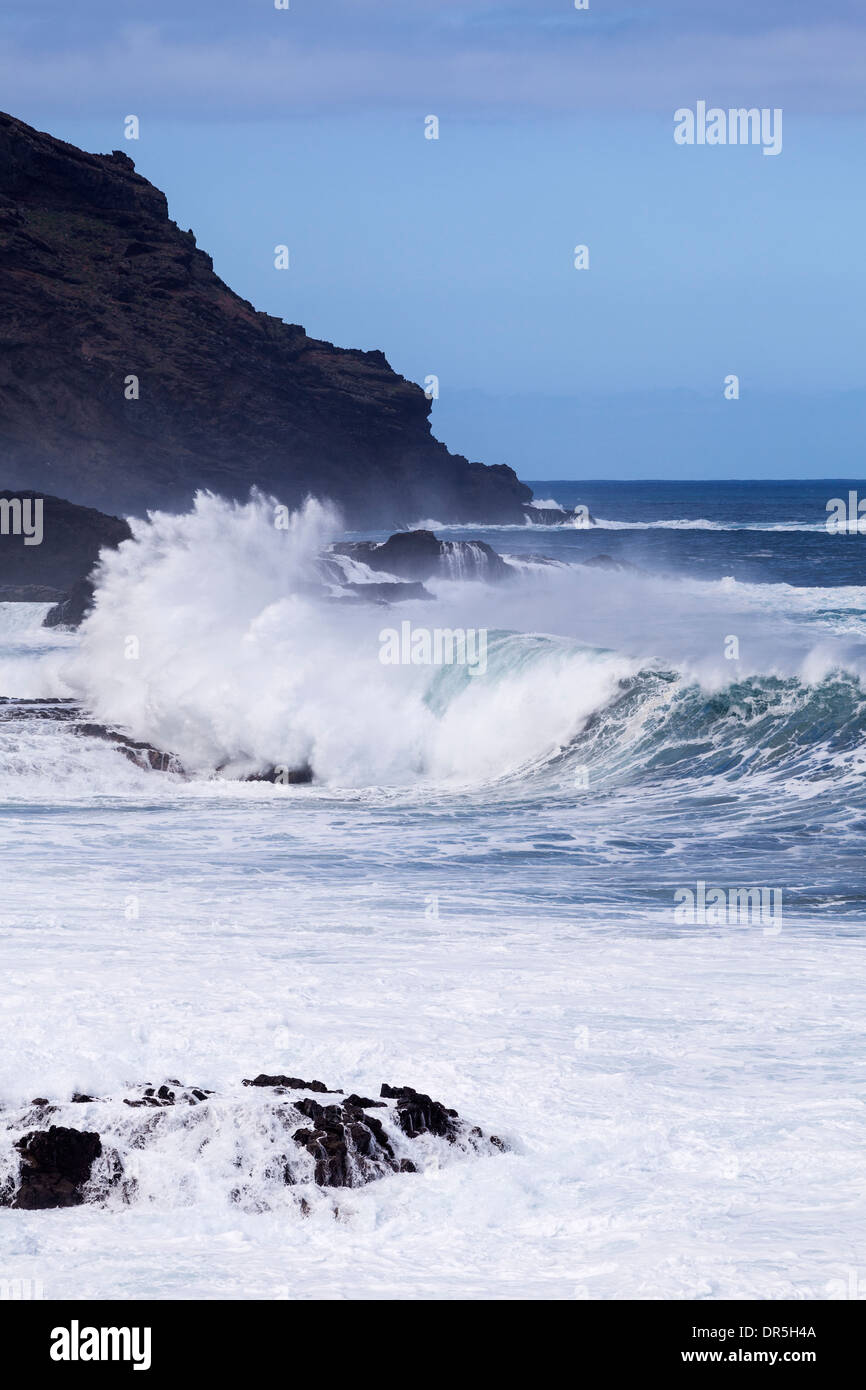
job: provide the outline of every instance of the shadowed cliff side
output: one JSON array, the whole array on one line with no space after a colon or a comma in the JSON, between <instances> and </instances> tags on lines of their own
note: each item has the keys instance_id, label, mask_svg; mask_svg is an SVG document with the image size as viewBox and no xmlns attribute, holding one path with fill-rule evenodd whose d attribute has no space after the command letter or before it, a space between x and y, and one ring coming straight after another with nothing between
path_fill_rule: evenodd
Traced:
<instances>
[{"instance_id":1,"label":"shadowed cliff side","mask_svg":"<svg viewBox=\"0 0 866 1390\"><path fill-rule=\"evenodd\" d=\"M47 601L64 593L89 575L103 548L113 548L132 535L125 520L72 504L63 499L29 491L0 490L0 600L16 598L32 601Z\"/></svg>"},{"instance_id":2,"label":"shadowed cliff side","mask_svg":"<svg viewBox=\"0 0 866 1390\"><path fill-rule=\"evenodd\" d=\"M430 434L429 403L421 389L393 372L382 353L348 350L308 337L304 329L257 311L214 274L211 258L169 218L165 195L138 174L126 154L91 155L0 113L0 486L69 496L82 504L123 512L186 504L199 486L243 498L253 483L292 506L311 492L337 500L351 524L402 525L433 514L447 521L519 521L531 493L505 465L486 467L452 454Z\"/></svg>"}]
</instances>

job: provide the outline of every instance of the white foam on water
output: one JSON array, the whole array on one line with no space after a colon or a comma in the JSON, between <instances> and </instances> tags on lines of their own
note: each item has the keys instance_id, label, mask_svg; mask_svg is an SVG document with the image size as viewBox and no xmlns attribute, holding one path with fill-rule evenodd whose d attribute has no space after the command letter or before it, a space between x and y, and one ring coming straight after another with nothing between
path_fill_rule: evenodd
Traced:
<instances>
[{"instance_id":1,"label":"white foam on water","mask_svg":"<svg viewBox=\"0 0 866 1390\"><path fill-rule=\"evenodd\" d=\"M47 1297L288 1297L820 1298L842 1283L866 1246L862 1184L863 1116L854 1081L862 1046L864 937L843 899L853 880L836 858L837 879L811 882L846 841L860 854L860 795L851 747L807 742L823 698L841 700L856 733L857 644L824 646L835 613L858 614L851 590L803 590L554 566L528 568L507 587L441 580L433 603L362 610L316 598L309 579L340 524L328 508L312 502L280 533L263 498L239 507L205 496L187 517L156 516L103 562L95 610L79 635L41 631L35 614L0 615L0 694L77 696L90 715L182 755L192 780L137 769L106 742L77 736L59 721L0 717L0 813L4 842L0 1102L15 1107L39 1094L63 1103L63 1122L97 1126L98 1107L70 1105L73 1090L106 1097L172 1077L221 1092L203 1150L176 1119L138 1161L139 1201L55 1212L0 1212L5 1277L40 1277ZM312 1077L371 1096L383 1081L425 1090L512 1145L508 1154L425 1160L422 1173L391 1175L365 1188L323 1194L304 1218L267 1165L268 1123L244 1131L242 1078L264 1071ZM673 929L673 889L686 864L690 875L733 884L765 869L821 898L822 916L787 901L783 928ZM380 663L380 629L414 623L489 629L487 673ZM321 780L312 787L247 784L212 777L225 758L287 765L310 757ZM232 1200L231 1168L239 1155L264 1199L255 1212ZM678 756L683 767L668 781L650 766ZM722 643L739 632L742 661L726 662ZM574 762L592 765L588 791L575 784ZM844 655L851 674L823 686Z\"/></svg>"}]
</instances>

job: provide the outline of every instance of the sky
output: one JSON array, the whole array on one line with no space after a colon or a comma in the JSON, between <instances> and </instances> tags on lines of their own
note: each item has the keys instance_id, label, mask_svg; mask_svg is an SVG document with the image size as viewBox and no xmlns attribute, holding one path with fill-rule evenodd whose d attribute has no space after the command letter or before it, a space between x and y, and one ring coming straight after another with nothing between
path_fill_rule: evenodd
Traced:
<instances>
[{"instance_id":1,"label":"sky","mask_svg":"<svg viewBox=\"0 0 866 1390\"><path fill-rule=\"evenodd\" d=\"M13 115L93 151L121 148L168 196L171 214L214 258L216 272L253 304L340 345L382 349L395 370L420 383L438 377L432 429L450 448L488 463L510 463L523 478L858 477L866 429L864 398L866 13L862 0L590 1L581 11L569 0L291 0L287 10L268 0L151 0L146 7L123 0L5 0L0 25L0 104ZM707 107L782 110L782 150L769 157L759 145L676 144L674 112ZM290 269L275 269L274 247L290 247ZM139 139L125 139L124 119L139 116ZM588 268L575 268L575 246L588 247ZM424 138L435 114L439 139Z\"/></svg>"}]
</instances>

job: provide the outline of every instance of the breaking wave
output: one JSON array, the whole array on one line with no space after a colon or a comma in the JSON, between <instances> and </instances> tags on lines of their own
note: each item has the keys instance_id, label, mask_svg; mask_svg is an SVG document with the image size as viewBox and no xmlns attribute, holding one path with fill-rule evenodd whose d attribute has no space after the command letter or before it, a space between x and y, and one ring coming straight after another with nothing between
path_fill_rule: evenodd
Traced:
<instances>
[{"instance_id":1,"label":"breaking wave","mask_svg":"<svg viewBox=\"0 0 866 1390\"><path fill-rule=\"evenodd\" d=\"M432 588L435 602L412 599L388 606L341 601L338 580L388 582L361 562L328 552L341 521L329 507L312 499L279 530L268 498L237 505L203 493L189 514L157 514L133 523L133 538L101 558L94 610L75 639L41 631L42 607L4 606L4 694L75 698L94 719L177 756L192 777L239 778L267 767L312 767L318 783L347 787L470 785L562 775L571 764L592 765L600 777L633 780L709 775L731 780L752 774L813 777L860 767L864 729L862 592L768 586L660 579L640 574L595 572L569 565L522 565L519 585L463 583L459 563ZM486 631L485 671L473 673L468 665L382 664L382 634L402 625ZM42 756L57 759L45 729L21 724L6 742L6 772L37 769ZM735 668L721 654L735 612L745 651ZM103 746L92 762L102 784L115 754ZM850 662L840 662L839 632L851 634ZM835 635L832 657L821 646L822 629ZM604 645L611 630L617 631L617 651ZM151 775L125 767L127 780Z\"/></svg>"}]
</instances>

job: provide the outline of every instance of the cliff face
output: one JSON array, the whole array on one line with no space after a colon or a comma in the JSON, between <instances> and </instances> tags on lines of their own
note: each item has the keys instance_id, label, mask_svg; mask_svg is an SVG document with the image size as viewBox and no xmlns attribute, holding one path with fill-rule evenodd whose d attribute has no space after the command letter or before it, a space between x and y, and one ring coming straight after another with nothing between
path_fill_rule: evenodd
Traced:
<instances>
[{"instance_id":1,"label":"cliff face","mask_svg":"<svg viewBox=\"0 0 866 1390\"><path fill-rule=\"evenodd\" d=\"M184 505L198 486L245 498L252 483L292 506L310 492L337 500L353 524L404 525L424 516L471 521L520 521L531 492L504 466L486 467L452 454L430 434L429 405L421 389L393 372L382 353L345 350L307 336L305 330L253 309L214 274L211 258L169 218L165 195L138 174L126 154L91 155L0 113L0 487L37 489L115 511ZM130 376L138 377L139 399L127 399Z\"/></svg>"},{"instance_id":2,"label":"cliff face","mask_svg":"<svg viewBox=\"0 0 866 1390\"><path fill-rule=\"evenodd\" d=\"M32 586L46 589L44 594L23 594L19 596L38 601L66 591L90 574L102 548L114 548L131 535L127 522L41 493L0 491L0 601L12 597L11 589Z\"/></svg>"}]
</instances>

